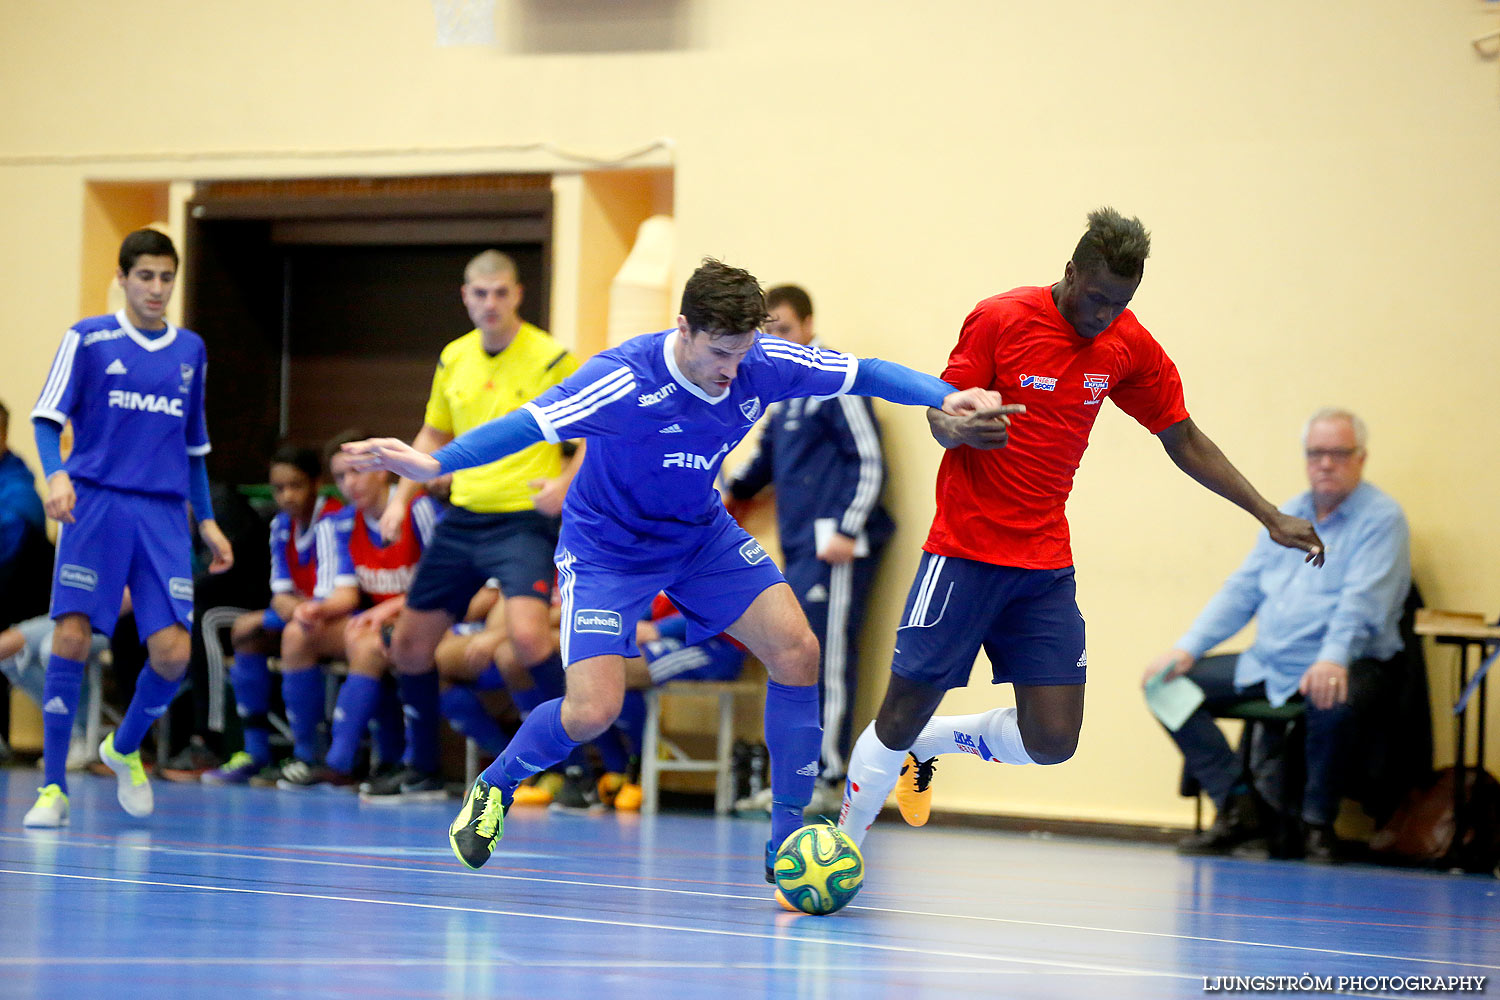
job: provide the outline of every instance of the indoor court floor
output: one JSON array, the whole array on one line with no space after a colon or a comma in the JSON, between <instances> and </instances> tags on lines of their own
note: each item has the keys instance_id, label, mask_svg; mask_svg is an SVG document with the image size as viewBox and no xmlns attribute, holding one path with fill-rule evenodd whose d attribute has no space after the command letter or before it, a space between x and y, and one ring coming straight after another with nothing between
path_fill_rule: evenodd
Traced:
<instances>
[{"instance_id":1,"label":"indoor court floor","mask_svg":"<svg viewBox=\"0 0 1500 1000\"><path fill-rule=\"evenodd\" d=\"M112 778L72 777L73 824L61 831L24 832L20 819L35 797L37 771L0 769L0 997L229 1000L244 997L475 998L874 998L878 997L1145 998L1200 997L1223 991L1221 977L1375 977L1374 996L1411 996L1406 988L1379 988L1378 977L1485 977L1485 993L1500 990L1500 880L1368 867L1182 858L1160 845L936 827L916 830L883 820L866 842L867 885L848 910L827 918L787 914L773 902L760 870L767 823L684 811L649 817L514 811L495 857L481 873L463 869L450 852L444 829L459 804L365 807L349 794L155 784L157 811L148 821L130 820L115 803Z\"/></svg>"}]
</instances>

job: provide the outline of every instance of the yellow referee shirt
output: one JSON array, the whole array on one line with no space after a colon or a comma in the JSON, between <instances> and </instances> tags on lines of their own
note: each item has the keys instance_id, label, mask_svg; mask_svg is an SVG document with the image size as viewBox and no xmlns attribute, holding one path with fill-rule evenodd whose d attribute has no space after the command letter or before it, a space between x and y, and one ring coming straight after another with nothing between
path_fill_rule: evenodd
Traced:
<instances>
[{"instance_id":1,"label":"yellow referee shirt","mask_svg":"<svg viewBox=\"0 0 1500 1000\"><path fill-rule=\"evenodd\" d=\"M524 321L510 345L493 357L485 351L477 329L447 344L440 357L424 419L434 429L456 436L514 410L576 371L580 364L559 342L537 327ZM561 472L561 446L540 442L490 464L455 472L451 499L455 505L475 512L500 513L533 510L532 493L528 480L555 477Z\"/></svg>"}]
</instances>

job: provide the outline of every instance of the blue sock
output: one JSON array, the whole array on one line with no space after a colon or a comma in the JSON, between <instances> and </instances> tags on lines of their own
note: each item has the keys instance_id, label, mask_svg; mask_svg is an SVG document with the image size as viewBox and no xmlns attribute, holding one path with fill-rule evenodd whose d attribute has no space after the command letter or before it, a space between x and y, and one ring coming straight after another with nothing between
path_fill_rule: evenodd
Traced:
<instances>
[{"instance_id":1,"label":"blue sock","mask_svg":"<svg viewBox=\"0 0 1500 1000\"><path fill-rule=\"evenodd\" d=\"M399 674L398 683L406 721L406 748L403 760L406 765L424 774L435 774L438 769L438 739L441 714L440 710L439 679L436 669L420 674Z\"/></svg>"},{"instance_id":2,"label":"blue sock","mask_svg":"<svg viewBox=\"0 0 1500 1000\"><path fill-rule=\"evenodd\" d=\"M269 727L266 717L268 711L271 679L266 656L252 653L235 653L230 670L230 682L235 694L237 709L242 724L244 748L257 764L263 766L270 762Z\"/></svg>"},{"instance_id":3,"label":"blue sock","mask_svg":"<svg viewBox=\"0 0 1500 1000\"><path fill-rule=\"evenodd\" d=\"M373 722L373 739L381 767L402 761L405 748L405 730L404 713L394 680L387 678L382 684Z\"/></svg>"},{"instance_id":4,"label":"blue sock","mask_svg":"<svg viewBox=\"0 0 1500 1000\"><path fill-rule=\"evenodd\" d=\"M502 690L507 686L498 668L493 663L469 684L473 689L485 691L492 690Z\"/></svg>"},{"instance_id":5,"label":"blue sock","mask_svg":"<svg viewBox=\"0 0 1500 1000\"><path fill-rule=\"evenodd\" d=\"M619 730L629 757L639 758L641 754L646 714L646 705L642 691L626 691L621 712L614 726Z\"/></svg>"},{"instance_id":6,"label":"blue sock","mask_svg":"<svg viewBox=\"0 0 1500 1000\"><path fill-rule=\"evenodd\" d=\"M316 762L319 757L319 743L318 730L324 714L325 686L322 671L316 667L282 674L282 690L290 727L293 735L295 757L306 762Z\"/></svg>"},{"instance_id":7,"label":"blue sock","mask_svg":"<svg viewBox=\"0 0 1500 1000\"><path fill-rule=\"evenodd\" d=\"M503 750L507 742L506 734L486 709L473 689L465 685L453 685L441 694L441 706L443 714L455 730L472 740L489 753L498 754Z\"/></svg>"},{"instance_id":8,"label":"blue sock","mask_svg":"<svg viewBox=\"0 0 1500 1000\"><path fill-rule=\"evenodd\" d=\"M522 719L526 719L532 711L545 702L563 697L565 692L565 676L559 656L554 655L528 669L533 681L533 687L523 691L511 689L510 694Z\"/></svg>"},{"instance_id":9,"label":"blue sock","mask_svg":"<svg viewBox=\"0 0 1500 1000\"><path fill-rule=\"evenodd\" d=\"M773 792L771 840L778 845L803 824L803 812L810 799L819 771L821 736L818 686L789 686L768 680L764 719L765 737L770 756L770 775Z\"/></svg>"},{"instance_id":10,"label":"blue sock","mask_svg":"<svg viewBox=\"0 0 1500 1000\"><path fill-rule=\"evenodd\" d=\"M543 703L530 714L501 754L483 773L483 778L492 785L500 788L507 795L526 778L549 768L565 759L579 744L568 736L561 722L561 698Z\"/></svg>"},{"instance_id":11,"label":"blue sock","mask_svg":"<svg viewBox=\"0 0 1500 1000\"><path fill-rule=\"evenodd\" d=\"M629 762L629 755L626 749L624 738L620 731L613 726L592 742L598 752L605 771L623 774L627 769Z\"/></svg>"},{"instance_id":12,"label":"blue sock","mask_svg":"<svg viewBox=\"0 0 1500 1000\"><path fill-rule=\"evenodd\" d=\"M133 697L114 735L114 749L121 754L129 754L136 751L153 723L166 712L181 685L181 679L169 680L161 676L148 661L142 668L138 676Z\"/></svg>"},{"instance_id":13,"label":"blue sock","mask_svg":"<svg viewBox=\"0 0 1500 1000\"><path fill-rule=\"evenodd\" d=\"M554 654L546 659L528 668L536 686L542 693L541 701L563 697L566 686L566 673L559 654Z\"/></svg>"},{"instance_id":14,"label":"blue sock","mask_svg":"<svg viewBox=\"0 0 1500 1000\"><path fill-rule=\"evenodd\" d=\"M57 784L67 793L66 762L74 720L80 699L85 669L85 663L51 654L47 665L43 685L43 735L44 785Z\"/></svg>"},{"instance_id":15,"label":"blue sock","mask_svg":"<svg viewBox=\"0 0 1500 1000\"><path fill-rule=\"evenodd\" d=\"M331 744L325 760L328 766L344 774L350 773L361 742L376 708L381 692L380 679L351 674L345 680L339 692L334 713Z\"/></svg>"}]
</instances>

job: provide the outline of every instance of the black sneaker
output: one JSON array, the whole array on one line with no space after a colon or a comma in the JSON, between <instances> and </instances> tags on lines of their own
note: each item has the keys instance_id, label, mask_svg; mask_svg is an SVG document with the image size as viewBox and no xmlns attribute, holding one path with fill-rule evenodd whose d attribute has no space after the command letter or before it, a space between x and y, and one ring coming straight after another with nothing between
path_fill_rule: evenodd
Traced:
<instances>
[{"instance_id":1,"label":"black sneaker","mask_svg":"<svg viewBox=\"0 0 1500 1000\"><path fill-rule=\"evenodd\" d=\"M333 769L323 764L310 764L295 758L285 763L275 786L283 790L304 790L321 787L353 791L356 781L351 775Z\"/></svg>"},{"instance_id":2,"label":"black sneaker","mask_svg":"<svg viewBox=\"0 0 1500 1000\"><path fill-rule=\"evenodd\" d=\"M440 801L446 797L446 789L440 777L422 772L410 767L404 767L399 771L368 783L370 788L361 790L360 797L361 801L368 804L385 805Z\"/></svg>"},{"instance_id":3,"label":"black sneaker","mask_svg":"<svg viewBox=\"0 0 1500 1000\"><path fill-rule=\"evenodd\" d=\"M383 763L370 773L368 777L359 784L360 793L367 793L377 786L390 781L400 775L406 768L398 761L388 763Z\"/></svg>"},{"instance_id":4,"label":"black sneaker","mask_svg":"<svg viewBox=\"0 0 1500 1000\"><path fill-rule=\"evenodd\" d=\"M495 843L503 836L504 819L509 807L500 789L491 785L480 776L469 790L462 808L449 827L449 839L455 854L467 867L477 870L489 860Z\"/></svg>"},{"instance_id":5,"label":"black sneaker","mask_svg":"<svg viewBox=\"0 0 1500 1000\"><path fill-rule=\"evenodd\" d=\"M768 839L765 849L765 879L768 884L776 884L775 873L774 869L776 857L778 852L777 846L773 840Z\"/></svg>"},{"instance_id":6,"label":"black sneaker","mask_svg":"<svg viewBox=\"0 0 1500 1000\"><path fill-rule=\"evenodd\" d=\"M568 812L595 812L602 811L606 808L600 799L595 780L583 767L574 766L566 769L563 782L550 807L552 810Z\"/></svg>"},{"instance_id":7,"label":"black sneaker","mask_svg":"<svg viewBox=\"0 0 1500 1000\"><path fill-rule=\"evenodd\" d=\"M209 749L201 736L194 734L186 747L158 766L158 772L167 781L191 783L198 782L202 774L219 767L223 762L213 751Z\"/></svg>"}]
</instances>

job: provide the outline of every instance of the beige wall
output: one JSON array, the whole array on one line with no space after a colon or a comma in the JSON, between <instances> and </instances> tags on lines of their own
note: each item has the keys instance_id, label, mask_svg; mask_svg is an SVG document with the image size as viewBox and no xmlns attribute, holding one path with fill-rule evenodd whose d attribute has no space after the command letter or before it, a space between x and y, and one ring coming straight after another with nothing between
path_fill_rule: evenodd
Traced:
<instances>
[{"instance_id":1,"label":"beige wall","mask_svg":"<svg viewBox=\"0 0 1500 1000\"><path fill-rule=\"evenodd\" d=\"M1364 412L1372 428L1370 476L1404 501L1414 527L1417 574L1434 604L1500 610L1500 487L1493 401L1498 362L1495 263L1500 257L1500 71L1473 53L1467 39L1495 25L1477 0L1338 0L1228 5L1105 2L897 4L703 1L652 5L673 18L621 26L608 0L565 5L574 23L544 22L552 7L518 0L500 4L501 42L491 49L436 48L426 0L267 0L239 7L165 0L134 16L102 1L27 5L10 19L8 57L0 66L0 216L11 296L0 396L24 411L38 390L60 331L77 316L86 182L366 173L430 173L567 166L552 153L516 148L535 142L606 156L670 137L674 187L682 275L706 252L749 267L768 281L799 280L816 295L822 332L843 347L939 371L962 316L979 297L1014 285L1055 281L1090 208L1107 202L1145 219L1157 242L1135 309L1181 366L1195 418L1268 495L1280 501L1301 486L1296 433L1309 410L1333 402ZM1145 434L1113 409L1102 416L1071 507L1092 668L1087 725L1077 759L1054 769L945 768L944 806L1180 823L1173 752L1139 705L1140 665L1175 637L1252 541L1250 520L1178 475ZM902 523L873 612L864 707L869 708L928 516L937 454L918 413L882 407L897 475L889 498ZM952 696L950 708L987 707L997 696L985 686Z\"/></svg>"}]
</instances>

